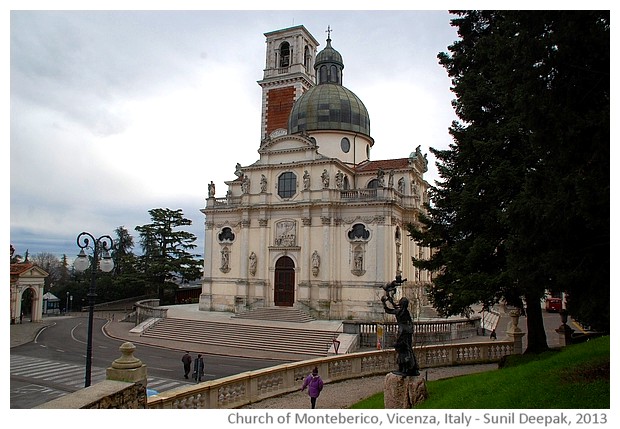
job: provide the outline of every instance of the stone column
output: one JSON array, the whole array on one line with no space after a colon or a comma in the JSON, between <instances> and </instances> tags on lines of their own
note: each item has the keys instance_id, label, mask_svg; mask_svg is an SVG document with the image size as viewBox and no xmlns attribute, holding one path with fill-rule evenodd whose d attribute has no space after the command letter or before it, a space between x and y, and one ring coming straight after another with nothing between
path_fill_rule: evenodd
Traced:
<instances>
[{"instance_id":1,"label":"stone column","mask_svg":"<svg viewBox=\"0 0 620 429\"><path fill-rule=\"evenodd\" d=\"M520 314L520 310L511 310L509 314L511 318L511 322L507 330L507 336L513 341L514 345L514 354L520 354L524 353L522 339L525 334L518 326Z\"/></svg>"}]
</instances>

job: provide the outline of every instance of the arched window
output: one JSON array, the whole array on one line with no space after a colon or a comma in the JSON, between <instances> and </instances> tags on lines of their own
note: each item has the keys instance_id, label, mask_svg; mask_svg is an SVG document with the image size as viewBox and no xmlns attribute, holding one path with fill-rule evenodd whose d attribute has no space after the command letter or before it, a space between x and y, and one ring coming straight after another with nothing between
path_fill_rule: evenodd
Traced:
<instances>
[{"instance_id":1,"label":"arched window","mask_svg":"<svg viewBox=\"0 0 620 429\"><path fill-rule=\"evenodd\" d=\"M330 82L339 83L340 83L339 78L338 68L334 65L331 65L330 69L330 73L329 80Z\"/></svg>"},{"instance_id":2,"label":"arched window","mask_svg":"<svg viewBox=\"0 0 620 429\"><path fill-rule=\"evenodd\" d=\"M328 76L328 70L327 66L324 65L320 67L319 72L319 83L323 83L327 82Z\"/></svg>"},{"instance_id":3,"label":"arched window","mask_svg":"<svg viewBox=\"0 0 620 429\"><path fill-rule=\"evenodd\" d=\"M308 46L306 46L304 50L304 65L307 71L311 70L312 69L311 60L311 55L310 50Z\"/></svg>"},{"instance_id":4,"label":"arched window","mask_svg":"<svg viewBox=\"0 0 620 429\"><path fill-rule=\"evenodd\" d=\"M375 189L379 187L379 182L377 179L373 179L368 183L367 188L370 189Z\"/></svg>"},{"instance_id":5,"label":"arched window","mask_svg":"<svg viewBox=\"0 0 620 429\"><path fill-rule=\"evenodd\" d=\"M283 42L280 46L280 60L279 67L282 68L288 67L290 64L290 46L288 42Z\"/></svg>"},{"instance_id":6,"label":"arched window","mask_svg":"<svg viewBox=\"0 0 620 429\"><path fill-rule=\"evenodd\" d=\"M280 175L278 179L278 195L282 198L289 198L293 196L296 192L296 175L291 172L287 172Z\"/></svg>"}]
</instances>

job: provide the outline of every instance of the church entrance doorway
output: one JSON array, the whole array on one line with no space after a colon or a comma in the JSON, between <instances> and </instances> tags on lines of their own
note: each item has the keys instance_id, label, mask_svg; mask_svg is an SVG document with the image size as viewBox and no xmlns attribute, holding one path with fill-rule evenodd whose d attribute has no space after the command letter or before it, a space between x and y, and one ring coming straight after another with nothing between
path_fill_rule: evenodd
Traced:
<instances>
[{"instance_id":1,"label":"church entrance doorway","mask_svg":"<svg viewBox=\"0 0 620 429\"><path fill-rule=\"evenodd\" d=\"M275 265L274 294L274 304L277 306L293 306L294 300L295 270L295 265L292 259L286 255L277 260Z\"/></svg>"}]
</instances>

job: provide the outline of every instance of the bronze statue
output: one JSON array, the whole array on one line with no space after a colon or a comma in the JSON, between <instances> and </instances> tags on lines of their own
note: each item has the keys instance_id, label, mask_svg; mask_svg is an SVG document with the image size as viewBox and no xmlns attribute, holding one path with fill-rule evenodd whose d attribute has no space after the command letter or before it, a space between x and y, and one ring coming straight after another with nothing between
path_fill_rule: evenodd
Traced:
<instances>
[{"instance_id":1,"label":"bronze statue","mask_svg":"<svg viewBox=\"0 0 620 429\"><path fill-rule=\"evenodd\" d=\"M396 287L404 282L400 275L397 275L395 280L385 285L384 288L385 294L381 298L384 309L386 313L395 315L398 325L398 334L394 347L397 354L398 371L393 372L403 376L415 376L420 375L419 369L415 355L413 351L413 321L410 313L408 309L409 301L406 297L402 297L396 304L394 301L394 295L396 291ZM391 308L388 304L391 304Z\"/></svg>"}]
</instances>

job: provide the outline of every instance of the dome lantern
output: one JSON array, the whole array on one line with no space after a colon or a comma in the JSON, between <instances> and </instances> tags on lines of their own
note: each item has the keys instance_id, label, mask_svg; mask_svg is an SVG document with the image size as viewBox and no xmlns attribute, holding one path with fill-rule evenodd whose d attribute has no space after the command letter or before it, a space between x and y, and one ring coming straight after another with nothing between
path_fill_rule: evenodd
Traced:
<instances>
[{"instance_id":1,"label":"dome lantern","mask_svg":"<svg viewBox=\"0 0 620 429\"><path fill-rule=\"evenodd\" d=\"M342 85L342 73L344 66L341 54L331 46L330 30L328 26L327 46L317 54L314 66L317 78L317 85L305 92L295 103L289 116L288 129L289 134L319 130L343 130L360 133L370 137L370 123L367 110L361 100L351 91Z\"/></svg>"}]
</instances>

